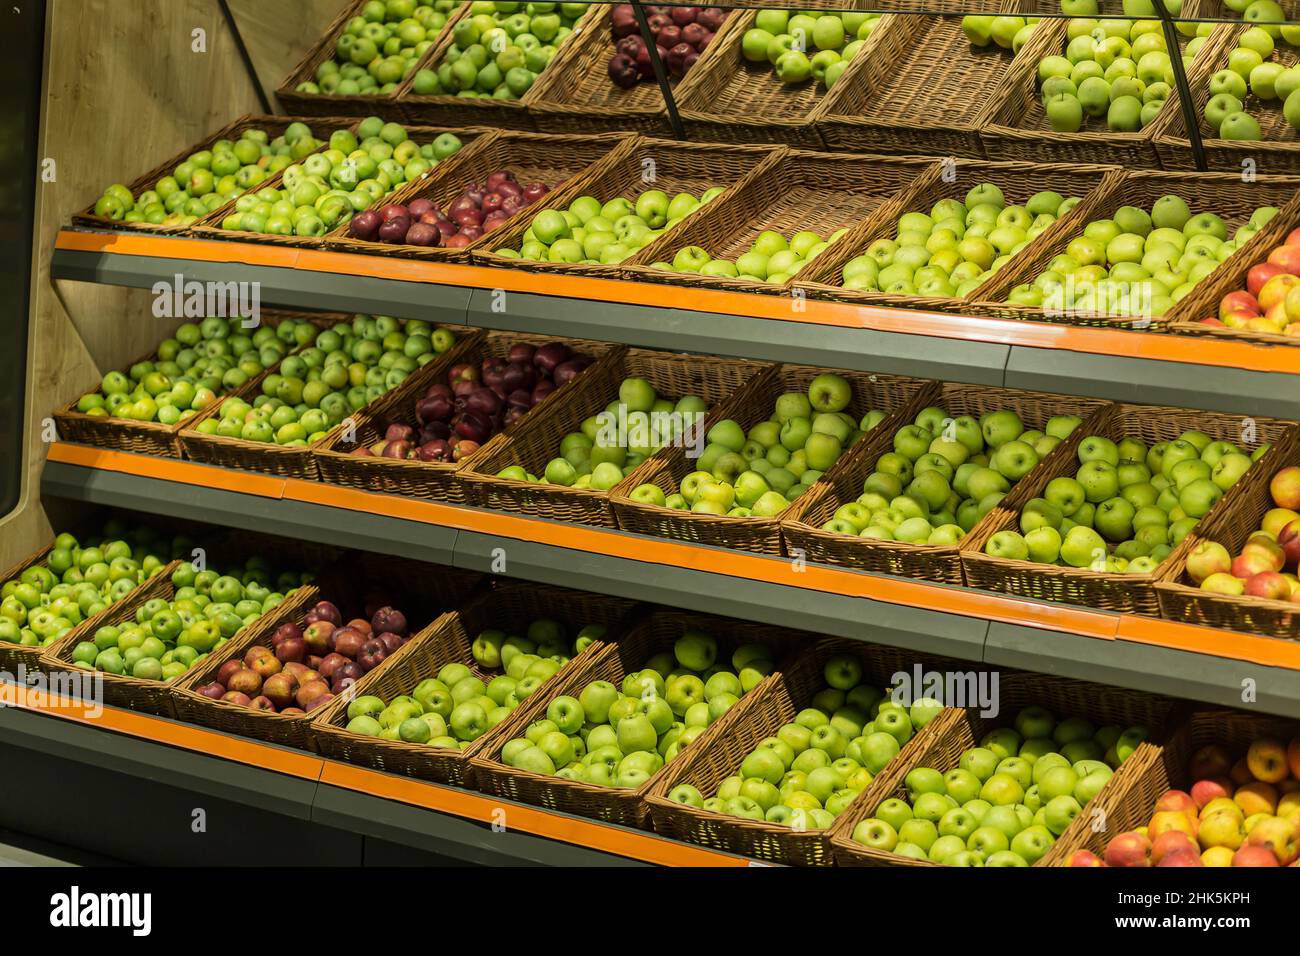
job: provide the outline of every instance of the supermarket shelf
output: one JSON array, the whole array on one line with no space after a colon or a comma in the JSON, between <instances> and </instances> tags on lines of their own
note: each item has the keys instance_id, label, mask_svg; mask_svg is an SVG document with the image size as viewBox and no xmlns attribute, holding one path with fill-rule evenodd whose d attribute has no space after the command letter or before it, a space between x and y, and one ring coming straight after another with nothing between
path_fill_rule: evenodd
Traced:
<instances>
[{"instance_id":1,"label":"supermarket shelf","mask_svg":"<svg viewBox=\"0 0 1300 956\"><path fill-rule=\"evenodd\" d=\"M259 282L262 303L289 307L378 312L440 322L595 339L637 346L1062 392L1084 396L1281 417L1300 418L1300 354L1292 349L1192 337L996 319L578 277L231 242L65 230L60 233L51 265L52 278L149 288L176 280Z\"/></svg>"},{"instance_id":2,"label":"supermarket shelf","mask_svg":"<svg viewBox=\"0 0 1300 956\"><path fill-rule=\"evenodd\" d=\"M1091 610L775 558L438 503L357 491L318 483L251 475L194 463L152 458L61 443L52 446L41 485L45 495L209 520L231 526L356 547L546 583L552 583L915 650L1168 693L1219 705L1242 705L1243 681L1253 682L1256 707L1267 712L1300 717L1300 643Z\"/></svg>"},{"instance_id":3,"label":"supermarket shelf","mask_svg":"<svg viewBox=\"0 0 1300 956\"><path fill-rule=\"evenodd\" d=\"M134 862L181 862L198 854L218 863L248 863L262 833L274 833L281 846L287 835L307 857L294 862L355 865L398 861L497 865L618 866L652 864L700 866L748 866L743 858L628 829L417 780L374 771L157 717L29 691L20 695L13 683L0 684L0 753L13 771L0 786L0 824L45 839L58 840ZM102 806L114 807L115 828L88 828ZM212 847L213 835L237 825L241 837ZM203 809L204 831L190 826L196 809ZM212 855L237 854L232 860L212 860Z\"/></svg>"}]
</instances>

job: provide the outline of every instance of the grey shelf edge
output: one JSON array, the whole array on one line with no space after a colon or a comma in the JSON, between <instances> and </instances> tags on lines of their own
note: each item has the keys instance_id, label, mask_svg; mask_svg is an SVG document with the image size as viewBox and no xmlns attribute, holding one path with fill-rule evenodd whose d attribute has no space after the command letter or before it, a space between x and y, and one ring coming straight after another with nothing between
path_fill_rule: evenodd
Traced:
<instances>
[{"instance_id":1,"label":"grey shelf edge","mask_svg":"<svg viewBox=\"0 0 1300 956\"><path fill-rule=\"evenodd\" d=\"M480 822L352 790L284 774L18 708L0 707L0 732L5 746L39 752L43 757L69 762L68 786L76 786L76 764L109 771L204 797L224 800L259 811L410 848L451 862L482 865L623 866L645 865L640 861L509 829L510 801L501 801L506 827L495 830Z\"/></svg>"},{"instance_id":2,"label":"grey shelf edge","mask_svg":"<svg viewBox=\"0 0 1300 956\"><path fill-rule=\"evenodd\" d=\"M599 340L634 346L932 378L964 383L1036 389L1111 400L1173 405L1247 415L1300 418L1300 363L1293 375L1029 347L682 310L673 305L674 286L663 285L663 306L642 306L358 276L303 271L286 268L57 249L51 259L51 278L145 288L173 281L179 272L186 280L257 282L263 304L298 308L378 312L453 324Z\"/></svg>"},{"instance_id":3,"label":"grey shelf edge","mask_svg":"<svg viewBox=\"0 0 1300 956\"><path fill-rule=\"evenodd\" d=\"M245 495L51 462L46 465L41 488L45 495L178 516L201 516L239 528L287 535L538 582L580 588L606 594L912 650L923 656L940 656L1155 691L1210 704L1241 706L1241 680L1254 679L1258 697L1254 706L1271 713L1300 716L1300 672L1234 662L1161 647L1004 624L932 610L591 553L467 531L457 531L380 515L289 501L268 501Z\"/></svg>"}]
</instances>

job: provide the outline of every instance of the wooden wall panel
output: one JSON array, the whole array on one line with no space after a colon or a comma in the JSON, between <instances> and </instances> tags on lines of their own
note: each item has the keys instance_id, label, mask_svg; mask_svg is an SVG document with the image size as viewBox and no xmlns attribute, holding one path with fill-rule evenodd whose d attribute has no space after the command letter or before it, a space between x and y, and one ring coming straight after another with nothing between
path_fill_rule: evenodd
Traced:
<instances>
[{"instance_id":1,"label":"wooden wall panel","mask_svg":"<svg viewBox=\"0 0 1300 956\"><path fill-rule=\"evenodd\" d=\"M57 405L70 400L98 377L146 350L169 329L151 314L149 292L79 283L52 284L47 270L56 231L112 182L129 180L241 114L260 111L257 98L216 0L51 0L47 24L41 154L56 161L57 181L39 186L33 261L32 309L27 394L27 475L20 504L13 514L0 518L0 568L42 546L51 530L39 494L39 479L44 457L41 423ZM234 0L233 8L256 61L265 64L264 80L269 90L318 37L342 0ZM206 32L206 53L193 50L193 30Z\"/></svg>"}]
</instances>

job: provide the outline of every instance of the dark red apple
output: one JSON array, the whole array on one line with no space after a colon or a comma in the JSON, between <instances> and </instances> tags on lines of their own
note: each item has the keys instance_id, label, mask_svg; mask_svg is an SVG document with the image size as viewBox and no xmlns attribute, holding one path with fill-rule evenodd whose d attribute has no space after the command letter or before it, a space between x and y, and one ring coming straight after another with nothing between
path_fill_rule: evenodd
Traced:
<instances>
[{"instance_id":1,"label":"dark red apple","mask_svg":"<svg viewBox=\"0 0 1300 956\"><path fill-rule=\"evenodd\" d=\"M236 691L229 691L220 698L222 701L234 704L238 706L246 707L251 704L251 698L246 694Z\"/></svg>"},{"instance_id":2,"label":"dark red apple","mask_svg":"<svg viewBox=\"0 0 1300 956\"><path fill-rule=\"evenodd\" d=\"M226 688L220 683L214 681L197 689L198 694L212 700L220 700L226 692Z\"/></svg>"},{"instance_id":3,"label":"dark red apple","mask_svg":"<svg viewBox=\"0 0 1300 956\"><path fill-rule=\"evenodd\" d=\"M368 636L353 628L349 627L342 629L335 633L333 643L335 651L347 658L355 659L357 654L368 639Z\"/></svg>"},{"instance_id":4,"label":"dark red apple","mask_svg":"<svg viewBox=\"0 0 1300 956\"><path fill-rule=\"evenodd\" d=\"M241 660L232 660L222 664L218 671L216 680L227 689L229 688L229 681L232 675L242 669L244 665Z\"/></svg>"},{"instance_id":5,"label":"dark red apple","mask_svg":"<svg viewBox=\"0 0 1300 956\"><path fill-rule=\"evenodd\" d=\"M382 642L377 639L371 639L366 642L360 650L357 657L357 662L366 673L378 666L387 656L387 652Z\"/></svg>"},{"instance_id":6,"label":"dark red apple","mask_svg":"<svg viewBox=\"0 0 1300 956\"><path fill-rule=\"evenodd\" d=\"M379 228L382 223L381 217L373 210L364 210L353 217L349 224L349 233L353 238L364 241L374 241L377 237Z\"/></svg>"}]
</instances>

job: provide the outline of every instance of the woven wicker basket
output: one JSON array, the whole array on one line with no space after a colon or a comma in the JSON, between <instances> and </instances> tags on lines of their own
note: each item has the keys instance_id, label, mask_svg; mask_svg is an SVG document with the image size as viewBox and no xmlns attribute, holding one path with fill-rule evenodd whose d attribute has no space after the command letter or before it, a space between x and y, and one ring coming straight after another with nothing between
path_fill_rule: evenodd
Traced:
<instances>
[{"instance_id":1,"label":"woven wicker basket","mask_svg":"<svg viewBox=\"0 0 1300 956\"><path fill-rule=\"evenodd\" d=\"M1248 91L1243 103L1245 110L1261 124L1261 140L1248 142L1222 139L1204 117L1205 106L1210 97L1209 82L1214 73L1226 67L1228 57L1247 28L1232 24L1221 24L1210 40L1214 47L1196 60L1198 69L1189 76L1189 85L1208 170L1242 173L1246 168L1258 175L1300 175L1300 139L1295 128L1285 121L1279 100L1264 101ZM1155 124L1154 145L1162 167L1169 170L1196 170L1193 151L1181 109L1162 113ZM1296 49L1278 40L1274 53L1267 60L1290 68L1300 60Z\"/></svg>"},{"instance_id":2,"label":"woven wicker basket","mask_svg":"<svg viewBox=\"0 0 1300 956\"><path fill-rule=\"evenodd\" d=\"M275 93L283 109L306 116L332 116L367 115L382 111L391 111L397 92L372 96L349 96L301 93L296 90L301 83L315 81L317 68L334 57L337 41L353 17L359 15L369 0L349 0L334 20L327 26L321 39L290 72ZM452 22L450 17L443 31L448 30Z\"/></svg>"},{"instance_id":3,"label":"woven wicker basket","mask_svg":"<svg viewBox=\"0 0 1300 956\"><path fill-rule=\"evenodd\" d=\"M1200 283L1166 315L1171 332L1209 337L1221 340L1295 347L1300 344L1300 338L1290 335L1207 324L1202 319L1219 317L1221 299L1229 293L1246 289L1249 270L1269 251L1284 244L1300 216L1300 193L1296 194L1260 232L1249 256L1233 256Z\"/></svg>"},{"instance_id":4,"label":"woven wicker basket","mask_svg":"<svg viewBox=\"0 0 1300 956\"><path fill-rule=\"evenodd\" d=\"M1082 214L1088 199L1119 180L1121 173L1116 167L1091 165L1063 166L1034 166L1016 163L992 163L969 160L947 160L932 165L908 188L881 207L803 271L793 284L813 298L831 299L852 304L972 314L972 303L987 298L986 290L996 285L999 277L1040 249L1080 230L1087 221ZM1052 189L1067 197L1079 197L1084 199L1031 242L1012 262L990 277L966 298L914 295L846 289L842 283L843 266L850 260L865 253L875 240L894 238L898 233L898 218L909 211L930 211L938 200L948 198L963 200L974 185L990 181L1002 189L1008 203L1024 204L1037 190Z\"/></svg>"},{"instance_id":5,"label":"woven wicker basket","mask_svg":"<svg viewBox=\"0 0 1300 956\"><path fill-rule=\"evenodd\" d=\"M782 518L792 513L796 506L793 502L780 515L769 517L727 517L643 504L629 497L639 485L656 484L667 496L678 492L682 480L697 468L686 447L670 448L642 463L611 491L611 500L619 527L629 532L774 555L782 554ZM775 398L784 392L806 392L814 377L828 370L806 366L781 365L753 380L710 416L709 424L724 419L735 419L746 431L771 417ZM859 421L872 408L892 415L876 427L886 427L901 409L910 408L915 399L932 386L923 380L881 374L829 369L849 381L853 389L853 399L845 411ZM822 480L804 495L811 497L822 483L832 483L852 456L847 449Z\"/></svg>"},{"instance_id":6,"label":"woven wicker basket","mask_svg":"<svg viewBox=\"0 0 1300 956\"><path fill-rule=\"evenodd\" d=\"M196 152L209 149L218 141L224 139L238 139L246 129L263 129L273 138L281 135L288 126L295 122L304 122L310 125L316 121L309 113L295 116L244 115L136 179L127 186L134 197L153 188L159 179L171 175L174 168ZM95 215L93 203L71 217L74 224L95 229L125 230L163 235L182 235L190 232L192 226L170 226L147 223L129 223Z\"/></svg>"},{"instance_id":7,"label":"woven wicker basket","mask_svg":"<svg viewBox=\"0 0 1300 956\"><path fill-rule=\"evenodd\" d=\"M788 548L801 550L810 562L835 565L880 574L927 579L936 582L957 585L965 584L960 550L982 526L977 523L958 545L931 545L863 538L826 531L822 527L842 504L856 501L881 455L892 451L895 429L911 422L926 406L939 406L953 416L972 415L1003 409L1015 410L1027 427L1040 429L1051 416L1076 413L1087 420L1107 404L1101 401L972 385L935 384L914 398L894 419L883 422L858 444L833 480L820 483L788 512L781 529ZM1011 489L1007 496L1008 507L1029 500L1028 487L1053 461L1050 455Z\"/></svg>"},{"instance_id":8,"label":"woven wicker basket","mask_svg":"<svg viewBox=\"0 0 1300 956\"><path fill-rule=\"evenodd\" d=\"M428 198L445 210L469 184L484 182L494 171L507 170L514 172L521 183L542 182L555 190L602 158L625 138L617 134L556 136L524 132L504 131L476 138L473 143L431 171L426 178L405 185L387 201L391 203L408 204L418 198ZM357 240L349 235L349 224L343 224L326 237L326 246L337 251L441 261L469 263L471 246L458 248L419 246ZM517 221L531 221L531 210L526 206L498 228L503 229ZM494 240L490 232L471 245L489 244Z\"/></svg>"},{"instance_id":9,"label":"woven wicker basket","mask_svg":"<svg viewBox=\"0 0 1300 956\"><path fill-rule=\"evenodd\" d=\"M366 407L344 419L314 443L294 447L199 432L198 427L204 420L220 417L221 402L215 402L202 413L189 420L179 434L179 442L187 458L224 467L276 475L288 478L314 480L320 477L315 451L335 442L357 423L356 416L370 407ZM410 384L412 388L431 384L436 359L409 375L402 385ZM234 393L250 403L260 392L262 378L278 370L279 364ZM453 327L459 336L464 327Z\"/></svg>"},{"instance_id":10,"label":"woven wicker basket","mask_svg":"<svg viewBox=\"0 0 1300 956\"><path fill-rule=\"evenodd\" d=\"M181 457L182 451L179 435L182 430L201 419L199 414L170 426L155 421L145 422L109 416L93 416L80 412L77 407L78 399L73 400L53 414L60 440L161 457ZM320 313L299 313L268 309L261 314L260 322L273 328L287 319L307 319L317 322L342 320L342 314L326 316ZM137 363L156 359L157 353L155 348L124 366L129 368ZM258 386L268 372L264 372L245 383L245 388ZM81 394L97 391L101 383L96 381L83 390ZM236 391L217 396L215 404L219 405L221 400L240 391Z\"/></svg>"},{"instance_id":11,"label":"woven wicker basket","mask_svg":"<svg viewBox=\"0 0 1300 956\"><path fill-rule=\"evenodd\" d=\"M177 718L226 732L307 750L312 743L309 728L316 714L286 715L213 700L198 693L198 689L214 681L225 662L242 659L253 646L271 647L273 635L281 625L292 622L304 627L306 613L319 601L332 600L348 619L363 616L370 588L398 589L403 599L399 607L407 613L414 633L407 645L434 631L444 613L468 599L483 580L479 575L440 567L430 576L427 566L378 555L363 555L335 565L323 574L318 586L306 588L205 659L202 664L178 682L173 692ZM389 663L387 658L370 673L379 673Z\"/></svg>"},{"instance_id":12,"label":"woven wicker basket","mask_svg":"<svg viewBox=\"0 0 1300 956\"><path fill-rule=\"evenodd\" d=\"M1120 787L1107 786L1089 806L1102 813L1107 825L1102 829L1084 828L1073 845L1065 847L1060 840L1042 860L1042 866L1067 866L1074 852L1084 849L1103 859L1107 844L1116 835L1148 825L1154 812L1154 805L1168 789L1188 790L1194 781L1188 770L1191 757L1201 747L1212 744L1226 747L1233 756L1243 756L1254 740L1269 736L1286 740L1300 732L1300 726L1293 721L1230 710L1203 709L1188 714L1171 734L1166 744L1143 756L1142 763L1137 764L1140 755L1136 753L1123 765L1127 771Z\"/></svg>"},{"instance_id":13,"label":"woven wicker basket","mask_svg":"<svg viewBox=\"0 0 1300 956\"><path fill-rule=\"evenodd\" d=\"M537 129L548 132L628 131L665 136L672 132L661 91L654 79L645 80L628 89L619 88L609 79L606 67L616 51L611 25L613 5L601 4L594 12L589 30L562 49L549 69L530 90L528 110ZM705 68L719 54L725 39L740 17L740 12L733 10L692 69L687 79ZM686 83L669 75L670 85L680 90Z\"/></svg>"},{"instance_id":14,"label":"woven wicker basket","mask_svg":"<svg viewBox=\"0 0 1300 956\"><path fill-rule=\"evenodd\" d=\"M745 145L694 144L636 137L623 141L598 162L545 198L545 208L563 210L577 197L590 195L604 202L620 197L635 200L641 193L656 188L671 196L684 191L698 197L709 188L720 186L728 188L707 207L737 192L749 181L766 173L785 149ZM493 243L481 245L472 252L474 263L561 275L576 275L614 279L623 277L622 265L539 261L498 256L495 249L519 250L532 220L531 216L494 231ZM676 226L663 232L665 242L674 242L687 222L708 213L698 210Z\"/></svg>"},{"instance_id":15,"label":"woven wicker basket","mask_svg":"<svg viewBox=\"0 0 1300 956\"><path fill-rule=\"evenodd\" d=\"M825 85L811 79L795 86L779 80L770 62L751 63L743 56L742 39L754 27L757 10L739 10L709 46L709 55L700 59L677 88L675 99L686 135L693 140L768 144L781 142L811 150L822 149L823 140L814 121L828 95ZM864 43L854 62L874 57L881 23Z\"/></svg>"},{"instance_id":16,"label":"woven wicker basket","mask_svg":"<svg viewBox=\"0 0 1300 956\"><path fill-rule=\"evenodd\" d=\"M630 601L545 585L499 582L481 592L458 611L443 614L426 632L400 649L389 662L359 680L350 699L373 694L386 701L411 692L421 680L435 676L446 663L466 663L475 676L487 683L503 671L485 669L475 662L471 648L476 635L489 627L522 634L532 620L543 617L564 620L573 632L588 624L598 624L615 634L634 604ZM470 759L500 740L492 730L458 751L365 736L347 730L349 700L341 698L324 707L310 727L316 750L323 755L380 770L460 786L473 786ZM600 652L607 645L598 639L533 693L550 692L553 683Z\"/></svg>"},{"instance_id":17,"label":"woven wicker basket","mask_svg":"<svg viewBox=\"0 0 1300 956\"><path fill-rule=\"evenodd\" d=\"M435 43L397 91L395 105L407 121L422 123L442 123L454 125L482 125L506 129L533 130L538 129L528 108L538 97L540 87L546 78L561 68L566 50L578 44L595 26L600 16L600 5L593 4L574 25L571 34L562 41L555 56L524 95L518 99L498 99L490 97L464 97L446 94L428 95L417 94L413 90L416 73L421 69L436 69L454 43L453 31L461 20L474 14L467 2L451 18Z\"/></svg>"},{"instance_id":18,"label":"woven wicker basket","mask_svg":"<svg viewBox=\"0 0 1300 956\"><path fill-rule=\"evenodd\" d=\"M993 92L979 132L987 155L992 159L1063 163L1090 163L1101 155L1126 168L1160 168L1154 144L1154 132L1162 116L1179 111L1178 91L1173 90L1156 118L1139 132L1110 132L1103 121L1085 117L1085 126L1076 133L1055 132L1048 121L1038 87L1038 65L1046 56L1063 54L1066 48L1068 20L1051 17L1040 22ZM1188 73L1197 75L1214 47L1207 39ZM1196 17L1208 0L1188 0L1183 6L1183 14ZM1179 50L1183 49L1191 38L1179 34Z\"/></svg>"},{"instance_id":19,"label":"woven wicker basket","mask_svg":"<svg viewBox=\"0 0 1300 956\"><path fill-rule=\"evenodd\" d=\"M487 357L505 358L513 345L522 343L537 346L560 340L578 353L598 359L612 348L605 343L502 332L484 334L470 334L464 343L431 363L429 373L407 382L378 400L354 418L353 442L349 442L345 433L335 435L315 450L320 476L328 483L409 497L432 498L460 503L466 499L457 473L461 463L443 463L356 456L349 453L348 449L370 446L382 439L387 426L395 422L411 423L414 404L429 385L442 380L452 365L464 362L476 363ZM523 425L528 416L504 430L509 434ZM567 386L559 392L567 394ZM477 455L465 461L477 460Z\"/></svg>"},{"instance_id":20,"label":"woven wicker basket","mask_svg":"<svg viewBox=\"0 0 1300 956\"><path fill-rule=\"evenodd\" d=\"M977 744L990 730L1009 725L1017 712L1028 706L1042 706L1058 717L1064 715L1086 718L1098 726L1145 726L1149 736L1117 770L1103 788L1054 842L1053 851L1066 854L1083 843L1093 824L1093 812L1109 794L1124 793L1134 777L1139 776L1156 756L1181 717L1175 703L1166 697L1052 676L1019 673L1003 675L999 681L996 716L985 717L976 709L952 709L936 718L937 732L925 736L922 745L910 751L908 760L896 759L837 820L830 833L837 864L847 866L935 866L940 865L869 848L851 840L856 824L871 817L884 799L908 797L904 781L909 772L919 767L932 768L944 773L957 766L961 753ZM1051 851L1033 865L1047 866Z\"/></svg>"},{"instance_id":21,"label":"woven wicker basket","mask_svg":"<svg viewBox=\"0 0 1300 956\"><path fill-rule=\"evenodd\" d=\"M647 616L610 641L580 666L571 666L547 694L533 693L500 725L491 746L483 749L472 761L476 787L487 794L626 826L648 828L650 823L646 796L661 780L667 765L636 790L613 788L515 769L501 762L501 750L509 740L522 735L531 722L543 718L550 702L560 695L578 696L587 683L603 679L621 687L625 675L642 668L653 655L670 649L687 628L701 629L719 641L719 659L741 644L760 643L770 646L779 657L816 640L812 635L715 617L665 610ZM770 674L702 734L690 747L702 749L730 739L729 730L777 677Z\"/></svg>"},{"instance_id":22,"label":"woven wicker basket","mask_svg":"<svg viewBox=\"0 0 1300 956\"><path fill-rule=\"evenodd\" d=\"M1164 328L1164 316L1102 315L1069 311L1060 312L1007 303L1006 298L1017 285L1032 282L1082 231L1081 224L1113 216L1121 206L1130 205L1150 210L1154 202L1168 193L1183 197L1193 209L1206 206L1224 219L1229 235L1247 222L1257 207L1265 205L1283 206L1295 195L1300 179L1275 178L1257 182L1244 183L1239 175L1140 171L1112 180L1089 196L1071 212L1077 213L1070 228L1044 235L998 273L971 297L973 311L1005 319L1056 322L1113 328L1158 331ZM1262 232L1237 249L1220 267L1229 275L1243 263L1253 264L1266 257Z\"/></svg>"},{"instance_id":23,"label":"woven wicker basket","mask_svg":"<svg viewBox=\"0 0 1300 956\"><path fill-rule=\"evenodd\" d=\"M680 759L665 767L660 780L646 797L656 831L670 837L781 864L814 866L834 863L828 829L797 831L784 825L750 820L681 804L668 798L672 790L682 784L691 784L703 795L713 795L724 778L735 774L741 762L762 740L773 735L796 716L826 684L823 673L826 662L834 656L848 656L862 662L863 682L888 690L899 673L909 673L918 662L913 654L905 649L868 645L856 641L828 640L801 654L793 665L775 675L775 681L755 691L755 699L741 719L732 724L729 733L706 748L689 748ZM951 718L933 720L906 744L894 762L905 761ZM953 669L955 662L927 661L923 666Z\"/></svg>"},{"instance_id":24,"label":"woven wicker basket","mask_svg":"<svg viewBox=\"0 0 1300 956\"><path fill-rule=\"evenodd\" d=\"M1249 470L1234 488L1226 508L1216 508L1185 541L1174 566L1156 585L1160 614L1167 619L1225 630L1251 632L1291 641L1300 639L1300 605L1294 602L1216 593L1200 589L1186 574L1186 556L1202 541L1220 542L1234 556L1257 529L1267 511L1275 507L1268 484L1276 472L1286 466L1300 464L1300 430L1293 429Z\"/></svg>"},{"instance_id":25,"label":"woven wicker basket","mask_svg":"<svg viewBox=\"0 0 1300 956\"><path fill-rule=\"evenodd\" d=\"M1020 508L1030 497L1041 497L1049 481L1059 476L1073 477L1079 466L1077 447L1085 437L1099 435L1117 442L1125 437L1136 437L1149 445L1177 438L1188 430L1202 430L1216 440L1241 441L1242 418L1222 413L1140 405L1122 405L1108 408L1079 428L1061 445L1067 452L1047 459L1054 467L1038 469L1021 484L1025 487L1014 507L997 506L963 542L961 559L968 586L1035 599L1067 603L1106 611L1160 614L1154 584L1166 578L1185 556L1191 534L1149 575L1105 572L996 557L983 552L988 540L998 531L1019 529ZM1256 418L1259 442L1279 442L1291 426L1284 422ZM1204 520L1211 521L1217 513L1230 510L1246 489L1244 479L1217 503Z\"/></svg>"},{"instance_id":26,"label":"woven wicker basket","mask_svg":"<svg viewBox=\"0 0 1300 956\"><path fill-rule=\"evenodd\" d=\"M170 580L173 571L180 566L180 561L173 561L123 599L84 621L58 641L44 649L40 659L40 669L51 675L69 674L84 678L93 674L96 680L102 680L103 702L110 705L170 717L175 716L172 704L172 686L162 681L150 681L83 668L73 663L72 655L77 645L84 639L88 639L101 627L134 619L137 610L153 598L170 599L176 591Z\"/></svg>"},{"instance_id":27,"label":"woven wicker basket","mask_svg":"<svg viewBox=\"0 0 1300 956\"><path fill-rule=\"evenodd\" d=\"M827 94L814 116L817 129L829 149L897 155L918 153L980 159L986 156L979 134L992 93L1012 65L1013 53L998 46L974 47L961 31L959 19L922 15L886 16L871 34L875 45L868 59L864 53ZM940 90L961 91L955 95L941 95Z\"/></svg>"},{"instance_id":28,"label":"woven wicker basket","mask_svg":"<svg viewBox=\"0 0 1300 956\"><path fill-rule=\"evenodd\" d=\"M618 395L620 383L627 377L646 378L659 394L676 399L688 395L698 396L711 406L711 415L744 384L756 378L767 366L757 363L620 348L614 348L578 378L573 388L549 401L509 434L498 435L458 472L468 503L481 507L518 512L542 518L614 527L615 521L608 491L498 478L499 471L519 464L530 474L541 476L548 461L557 456L561 439L589 417L601 414Z\"/></svg>"},{"instance_id":29,"label":"woven wicker basket","mask_svg":"<svg viewBox=\"0 0 1300 956\"><path fill-rule=\"evenodd\" d=\"M630 279L733 291L787 294L790 283L774 284L739 278L717 277L652 268L651 262L671 262L678 249L698 245L716 257L733 261L748 251L761 231L773 230L788 238L799 231L812 228L827 236L840 227L851 231L822 253L828 256L849 239L853 228L906 189L933 166L929 159L900 160L795 151L788 152L764 176L752 178L738 191L711 204L707 216L693 217L670 237L660 237L626 262L624 272ZM795 281L815 268L816 259L801 270Z\"/></svg>"}]
</instances>

